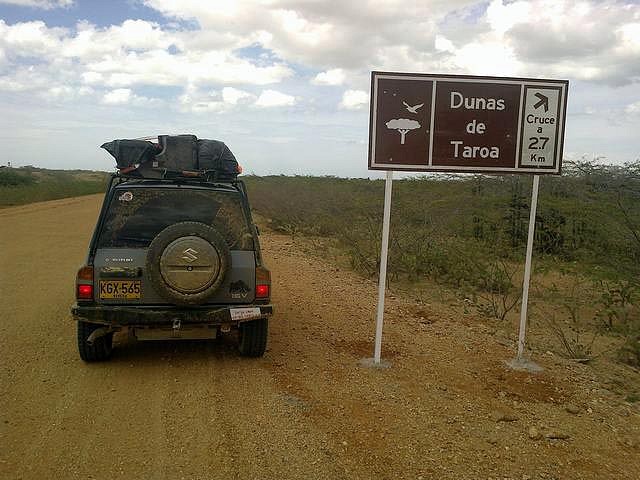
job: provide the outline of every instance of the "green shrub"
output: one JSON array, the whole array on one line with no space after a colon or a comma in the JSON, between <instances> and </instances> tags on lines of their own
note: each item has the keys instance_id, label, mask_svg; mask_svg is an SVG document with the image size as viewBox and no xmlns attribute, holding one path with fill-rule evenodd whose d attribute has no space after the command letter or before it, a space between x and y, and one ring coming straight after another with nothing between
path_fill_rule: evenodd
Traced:
<instances>
[{"instance_id":1,"label":"green shrub","mask_svg":"<svg viewBox=\"0 0 640 480\"><path fill-rule=\"evenodd\" d=\"M13 187L26 185L30 185L35 183L35 178L27 172L20 172L15 169L4 167L6 168L0 168L0 187Z\"/></svg>"},{"instance_id":2,"label":"green shrub","mask_svg":"<svg viewBox=\"0 0 640 480\"><path fill-rule=\"evenodd\" d=\"M58 199L104 192L109 174L102 172L48 170L31 167L17 169L0 169L0 181L5 183L0 183L0 207L26 204L34 202Z\"/></svg>"}]
</instances>

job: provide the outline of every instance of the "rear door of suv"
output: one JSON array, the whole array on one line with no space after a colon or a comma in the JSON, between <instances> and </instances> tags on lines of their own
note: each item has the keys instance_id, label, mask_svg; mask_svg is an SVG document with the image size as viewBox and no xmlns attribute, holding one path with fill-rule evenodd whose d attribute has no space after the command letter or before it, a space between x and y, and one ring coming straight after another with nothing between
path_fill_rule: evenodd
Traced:
<instances>
[{"instance_id":1,"label":"rear door of suv","mask_svg":"<svg viewBox=\"0 0 640 480\"><path fill-rule=\"evenodd\" d=\"M103 304L124 305L170 305L174 303L162 296L153 286L149 276L148 257L149 246L156 236L166 228L182 222L198 222L214 228L224 240L229 250L231 262L222 284L203 304L210 305L251 303L254 299L256 256L252 228L244 208L242 194L231 186L208 187L183 184L150 184L146 182L122 183L114 188L100 223L95 241L93 259L96 302ZM185 257L190 257L190 252L184 252Z\"/></svg>"}]
</instances>

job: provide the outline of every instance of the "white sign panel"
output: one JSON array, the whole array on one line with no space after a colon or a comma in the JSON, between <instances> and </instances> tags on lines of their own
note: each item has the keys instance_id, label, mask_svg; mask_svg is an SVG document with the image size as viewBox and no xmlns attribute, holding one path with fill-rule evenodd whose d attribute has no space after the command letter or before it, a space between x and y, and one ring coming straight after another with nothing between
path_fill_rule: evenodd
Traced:
<instances>
[{"instance_id":1,"label":"white sign panel","mask_svg":"<svg viewBox=\"0 0 640 480\"><path fill-rule=\"evenodd\" d=\"M558 140L560 125L560 88L533 88L525 85L525 102L523 111L522 138L520 161L520 166L527 167L553 167L557 153Z\"/></svg>"}]
</instances>

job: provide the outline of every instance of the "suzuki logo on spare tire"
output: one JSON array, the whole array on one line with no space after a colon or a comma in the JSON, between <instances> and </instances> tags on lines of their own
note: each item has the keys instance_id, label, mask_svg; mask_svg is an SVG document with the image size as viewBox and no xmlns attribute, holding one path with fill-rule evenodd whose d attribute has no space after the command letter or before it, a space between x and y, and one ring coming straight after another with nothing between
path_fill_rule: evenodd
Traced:
<instances>
[{"instance_id":1,"label":"suzuki logo on spare tire","mask_svg":"<svg viewBox=\"0 0 640 480\"><path fill-rule=\"evenodd\" d=\"M198 259L197 255L195 254L199 253L195 250L191 248L186 248L182 253L184 254L181 258L185 260L190 263L191 263Z\"/></svg>"}]
</instances>

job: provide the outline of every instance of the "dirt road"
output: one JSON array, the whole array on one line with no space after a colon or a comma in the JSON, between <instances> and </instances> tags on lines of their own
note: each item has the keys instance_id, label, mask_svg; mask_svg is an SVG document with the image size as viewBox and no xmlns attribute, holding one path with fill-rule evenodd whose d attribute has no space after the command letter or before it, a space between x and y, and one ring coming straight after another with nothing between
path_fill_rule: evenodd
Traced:
<instances>
[{"instance_id":1,"label":"dirt road","mask_svg":"<svg viewBox=\"0 0 640 480\"><path fill-rule=\"evenodd\" d=\"M543 374L529 375L510 371L502 365L513 355L513 347L500 344L490 333L492 328L457 305L443 304L429 291L419 299L397 296L389 300L383 356L392 363L390 369L361 368L357 360L371 355L376 284L306 254L300 245L274 233L263 233L263 248L274 277L274 303L278 311L271 324L269 350L262 360L238 358L232 338L211 342L136 343L120 338L111 362L88 365L78 359L69 307L72 303L75 270L82 262L99 207L99 195L0 210L0 479L294 479L528 479L632 479L640 470L640 416L638 406L629 405L600 387L588 368L548 356L538 359L545 367Z\"/></svg>"}]
</instances>

